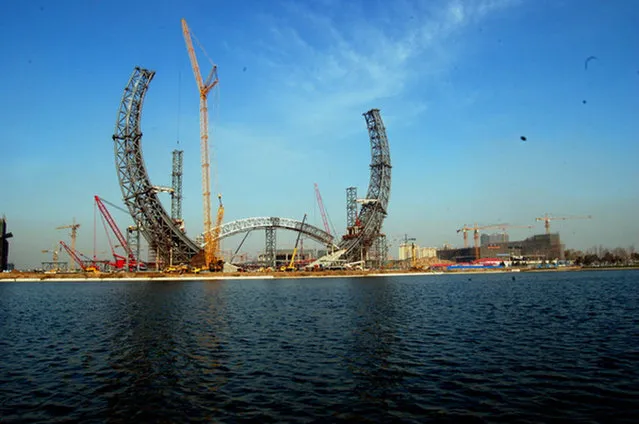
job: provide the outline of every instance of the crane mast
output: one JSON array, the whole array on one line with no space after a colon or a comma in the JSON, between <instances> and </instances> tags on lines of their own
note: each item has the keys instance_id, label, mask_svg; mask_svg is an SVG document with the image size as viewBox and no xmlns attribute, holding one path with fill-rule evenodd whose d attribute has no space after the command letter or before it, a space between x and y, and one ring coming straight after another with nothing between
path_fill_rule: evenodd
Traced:
<instances>
[{"instance_id":1,"label":"crane mast","mask_svg":"<svg viewBox=\"0 0 639 424\"><path fill-rule=\"evenodd\" d=\"M56 229L70 229L71 231L70 238L71 236L71 250L75 252L76 243L77 235L77 230L80 226L80 224L76 224L75 222L75 218L73 218L73 223L69 225L67 225L56 227ZM71 265L71 270L75 272L75 264L72 260Z\"/></svg>"},{"instance_id":2,"label":"crane mast","mask_svg":"<svg viewBox=\"0 0 639 424\"><path fill-rule=\"evenodd\" d=\"M210 159L208 141L208 110L207 101L208 93L218 84L217 70L217 66L213 64L213 67L206 80L203 80L193 45L189 28L185 19L181 19L182 30L194 75L198 87L200 99L200 127L201 147L202 181L203 205L203 226L204 240L205 266L208 267L219 257L219 252L215 250L219 243L215 243L212 231L211 198L210 200Z\"/></svg>"}]
</instances>

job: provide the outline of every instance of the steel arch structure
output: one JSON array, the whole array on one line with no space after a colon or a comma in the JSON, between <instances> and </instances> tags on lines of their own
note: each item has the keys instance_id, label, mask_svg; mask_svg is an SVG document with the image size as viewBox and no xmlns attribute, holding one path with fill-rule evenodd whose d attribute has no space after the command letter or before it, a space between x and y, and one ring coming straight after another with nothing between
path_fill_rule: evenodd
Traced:
<instances>
[{"instance_id":1,"label":"steel arch structure","mask_svg":"<svg viewBox=\"0 0 639 424\"><path fill-rule=\"evenodd\" d=\"M124 91L117 116L115 130L113 137L116 169L124 201L133 219L151 248L155 249L159 257L166 263L170 262L181 263L188 262L202 250L179 229L162 205L149 179L142 156L141 143L142 134L140 120L144 98L155 72L138 67L135 68Z\"/></svg>"},{"instance_id":2,"label":"steel arch structure","mask_svg":"<svg viewBox=\"0 0 639 424\"><path fill-rule=\"evenodd\" d=\"M371 145L371 174L366 199L374 200L363 204L358 216L361 230L356 238L345 238L340 242L339 247L346 250L342 257L348 261L355 261L365 254L379 236L384 219L387 214L387 209L390 196L391 180L391 165L389 145L385 129L379 109L373 109L363 114L365 118Z\"/></svg>"},{"instance_id":3,"label":"steel arch structure","mask_svg":"<svg viewBox=\"0 0 639 424\"><path fill-rule=\"evenodd\" d=\"M333 236L320 228L314 226L294 219L278 217L251 217L237 220L223 224L220 231L220 239L225 238L240 233L254 230L271 228L291 230L299 232L327 246L333 246Z\"/></svg>"}]
</instances>

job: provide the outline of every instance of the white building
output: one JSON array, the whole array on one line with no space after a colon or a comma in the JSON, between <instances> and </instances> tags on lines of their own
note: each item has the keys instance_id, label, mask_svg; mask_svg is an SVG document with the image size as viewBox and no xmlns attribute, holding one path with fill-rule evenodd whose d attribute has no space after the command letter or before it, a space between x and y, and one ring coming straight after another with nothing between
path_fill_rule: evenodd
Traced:
<instances>
[{"instance_id":1,"label":"white building","mask_svg":"<svg viewBox=\"0 0 639 424\"><path fill-rule=\"evenodd\" d=\"M399 260L404 260L409 259L413 257L412 250L414 246L415 252L415 259L426 258L432 258L436 257L436 248L432 247L421 247L415 244L401 244L399 247Z\"/></svg>"}]
</instances>

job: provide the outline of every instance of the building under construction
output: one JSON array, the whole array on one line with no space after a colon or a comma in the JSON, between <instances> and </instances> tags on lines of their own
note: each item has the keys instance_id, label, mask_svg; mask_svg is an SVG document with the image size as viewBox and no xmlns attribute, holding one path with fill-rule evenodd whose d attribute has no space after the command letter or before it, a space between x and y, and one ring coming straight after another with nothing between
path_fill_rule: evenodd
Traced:
<instances>
[{"instance_id":1,"label":"building under construction","mask_svg":"<svg viewBox=\"0 0 639 424\"><path fill-rule=\"evenodd\" d=\"M7 225L5 217L1 217L0 220L0 272L14 268L8 263L9 246L8 239L12 237L12 233L7 232Z\"/></svg>"},{"instance_id":2,"label":"building under construction","mask_svg":"<svg viewBox=\"0 0 639 424\"><path fill-rule=\"evenodd\" d=\"M444 249L437 252L438 258L442 260L449 260L457 262L471 262L478 259L487 258L502 258L505 260L516 260L520 259L531 260L563 260L564 245L561 244L560 237L558 233L552 234L538 234L520 241L507 241L487 243L477 247L469 247L454 249Z\"/></svg>"}]
</instances>

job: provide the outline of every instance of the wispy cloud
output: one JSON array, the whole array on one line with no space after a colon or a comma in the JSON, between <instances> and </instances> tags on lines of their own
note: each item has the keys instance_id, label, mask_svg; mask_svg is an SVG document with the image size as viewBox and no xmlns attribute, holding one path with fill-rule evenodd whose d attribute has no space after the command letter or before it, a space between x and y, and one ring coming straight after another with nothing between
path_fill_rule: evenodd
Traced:
<instances>
[{"instance_id":1,"label":"wispy cloud","mask_svg":"<svg viewBox=\"0 0 639 424\"><path fill-rule=\"evenodd\" d=\"M289 128L302 130L309 136L321 136L327 129L341 128L347 134L355 116L381 103L401 108L404 101L413 113L426 111L424 103L410 91L416 81L423 87L424 81L443 72L453 59L454 50L450 41L463 29L512 4L513 0L453 0L436 2L434 6L425 7L419 2L393 2L392 20L381 11L357 10L353 5L329 4L319 12L299 3L289 4L287 16L265 17L268 28L258 56L261 64L269 69L272 80L269 95L273 102L272 106ZM346 22L344 16L353 17ZM358 125L353 131L361 130Z\"/></svg>"}]
</instances>

